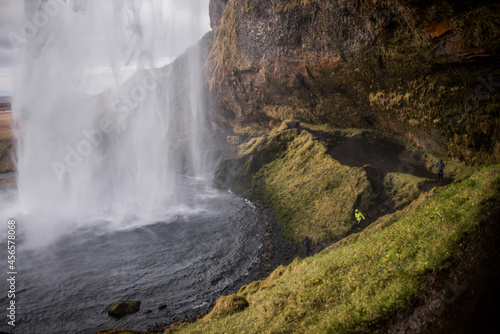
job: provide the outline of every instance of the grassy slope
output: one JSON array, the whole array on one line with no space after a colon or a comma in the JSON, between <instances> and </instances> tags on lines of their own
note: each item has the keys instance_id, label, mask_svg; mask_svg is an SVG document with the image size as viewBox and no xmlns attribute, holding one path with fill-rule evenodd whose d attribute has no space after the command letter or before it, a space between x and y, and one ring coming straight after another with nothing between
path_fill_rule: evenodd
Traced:
<instances>
[{"instance_id":1,"label":"grassy slope","mask_svg":"<svg viewBox=\"0 0 500 334\"><path fill-rule=\"evenodd\" d=\"M226 164L226 175L235 170L230 188L239 193L244 193L248 188L271 204L284 230L284 236L293 243L300 243L306 234L316 242L340 238L350 230L355 222L353 214L355 206L363 210L369 206L374 194L364 168L352 168L342 165L327 154L325 144L319 141L308 131L288 130L282 126L271 134L254 139L240 146L236 158ZM218 178L225 180L225 175L219 171L216 174L216 184ZM231 164L239 166L231 168Z\"/></svg>"},{"instance_id":2,"label":"grassy slope","mask_svg":"<svg viewBox=\"0 0 500 334\"><path fill-rule=\"evenodd\" d=\"M284 230L284 236L293 243L300 243L306 234L316 242L334 240L344 237L354 226L354 209L358 208L365 213L374 212L378 206L375 202L376 194L364 168L351 168L340 163L325 153L327 149L325 143L320 141L307 131L288 130L283 125L268 135L256 138L240 146L235 157L227 163L226 173L233 175L232 189L239 194L250 188L270 204ZM417 198L424 190L424 185L429 180L402 173L390 173L384 177L384 186L394 202L395 209L401 209ZM461 164L445 160L447 164L446 175L458 180L470 175L470 170ZM359 135L361 130L343 130L343 135L347 137ZM438 158L428 155L425 162L434 167ZM340 133L335 129L324 128L318 129L326 133ZM226 180L223 174L221 179Z\"/></svg>"},{"instance_id":3,"label":"grassy slope","mask_svg":"<svg viewBox=\"0 0 500 334\"><path fill-rule=\"evenodd\" d=\"M426 273L444 268L465 234L475 228L479 223L483 203L498 193L500 181L500 165L478 169L474 175L467 179L439 189L430 194L425 194L407 208L392 215L382 217L360 235L355 235L323 252L303 260L296 260L287 267L279 267L265 281L255 282L242 288L238 294L248 300L250 306L242 311L220 318L214 318L189 325L181 329L182 333L313 333L372 331L380 320L387 319L419 292Z\"/></svg>"},{"instance_id":4,"label":"grassy slope","mask_svg":"<svg viewBox=\"0 0 500 334\"><path fill-rule=\"evenodd\" d=\"M344 235L351 229L354 222L353 213L355 204L359 201L359 206L362 210L367 207L369 198L373 196L371 187L365 172L362 168L350 168L339 163L325 153L326 149L323 144L315 140L310 133L304 131L290 142L284 154L279 158L262 167L254 178L254 182L260 184L257 188L264 199L271 203L278 218L284 229L284 234L287 239L297 242L301 241L305 235L309 235L315 240L335 239Z\"/></svg>"}]
</instances>

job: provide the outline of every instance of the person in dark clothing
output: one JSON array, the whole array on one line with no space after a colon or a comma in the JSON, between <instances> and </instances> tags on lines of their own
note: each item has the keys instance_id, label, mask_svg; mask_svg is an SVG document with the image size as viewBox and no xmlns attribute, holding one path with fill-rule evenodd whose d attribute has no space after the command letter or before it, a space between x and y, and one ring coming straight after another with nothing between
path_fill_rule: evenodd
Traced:
<instances>
[{"instance_id":1,"label":"person in dark clothing","mask_svg":"<svg viewBox=\"0 0 500 334\"><path fill-rule=\"evenodd\" d=\"M305 236L303 243L305 247L306 251L306 255L308 256L310 252L310 242L311 244L309 237L307 236Z\"/></svg>"},{"instance_id":2,"label":"person in dark clothing","mask_svg":"<svg viewBox=\"0 0 500 334\"><path fill-rule=\"evenodd\" d=\"M443 173L445 165L442 161L441 158L436 165L437 169L437 176L439 181L442 181L443 179Z\"/></svg>"}]
</instances>

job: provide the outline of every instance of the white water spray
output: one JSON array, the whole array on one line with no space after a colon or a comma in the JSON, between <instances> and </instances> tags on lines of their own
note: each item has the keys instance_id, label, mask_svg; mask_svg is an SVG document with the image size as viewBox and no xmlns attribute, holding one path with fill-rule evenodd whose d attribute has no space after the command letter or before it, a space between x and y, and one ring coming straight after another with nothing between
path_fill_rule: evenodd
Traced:
<instances>
[{"instance_id":1,"label":"white water spray","mask_svg":"<svg viewBox=\"0 0 500 334\"><path fill-rule=\"evenodd\" d=\"M206 113L201 95L202 88L200 50L194 47L176 63L183 64L184 68L169 66L159 69L165 62L166 50L179 47L181 36L176 36L168 23L186 12L199 12L199 5L209 6L207 1L165 1L81 0L65 1L25 0L27 22L33 22L35 29L27 39L22 61L22 74L16 92L13 114L18 127L15 131L17 142L19 209L36 220L39 232L57 228L62 222L104 219L115 221L161 216L185 204L185 186L178 182L182 173L198 177L209 171L208 155L209 147ZM188 29L193 30L186 35L193 41L201 37L200 17L195 17ZM104 73L111 73L113 80L106 81L105 85L98 79ZM177 12L168 12L174 10L174 3L179 6Z\"/></svg>"}]
</instances>

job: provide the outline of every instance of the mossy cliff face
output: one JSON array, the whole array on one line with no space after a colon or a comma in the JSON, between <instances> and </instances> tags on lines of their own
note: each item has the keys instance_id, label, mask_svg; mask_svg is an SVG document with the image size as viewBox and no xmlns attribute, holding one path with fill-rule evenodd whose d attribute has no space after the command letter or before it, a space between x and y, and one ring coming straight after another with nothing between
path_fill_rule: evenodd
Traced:
<instances>
[{"instance_id":1,"label":"mossy cliff face","mask_svg":"<svg viewBox=\"0 0 500 334\"><path fill-rule=\"evenodd\" d=\"M342 127L372 128L404 136L417 145L433 151L454 156L470 163L487 163L500 161L500 95L498 61L500 33L500 5L494 1L410 1L278 0L211 0L210 4L214 41L205 69L209 83L211 111L221 123L230 124L236 133L249 134L263 133L282 120L293 119Z\"/></svg>"}]
</instances>

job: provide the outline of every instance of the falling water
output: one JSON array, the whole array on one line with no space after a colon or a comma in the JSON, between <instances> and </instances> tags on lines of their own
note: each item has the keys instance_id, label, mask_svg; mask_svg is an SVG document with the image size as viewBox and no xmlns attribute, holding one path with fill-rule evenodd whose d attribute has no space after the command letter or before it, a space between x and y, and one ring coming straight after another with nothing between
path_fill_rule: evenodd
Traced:
<instances>
[{"instance_id":1,"label":"falling water","mask_svg":"<svg viewBox=\"0 0 500 334\"><path fill-rule=\"evenodd\" d=\"M22 71L16 95L14 114L16 122L18 185L20 210L35 217L45 231L54 219L77 221L93 219L99 217L113 221L145 219L157 217L186 205L192 205L180 180L186 175L197 178L203 177L211 168L206 112L202 98L201 53L200 47L193 47L173 64L163 67L165 60L164 53L171 47L178 47L180 37L173 34L166 21L175 19L180 13L169 13L169 1L104 1L90 0L58 1L30 0L25 2L28 22L33 22L31 34L27 39L22 59ZM201 35L198 22L191 22L189 37L194 40ZM183 3L186 10L198 11L199 1ZM104 84L95 80L98 75L108 72L112 78Z\"/></svg>"},{"instance_id":2,"label":"falling water","mask_svg":"<svg viewBox=\"0 0 500 334\"><path fill-rule=\"evenodd\" d=\"M199 13L199 5L209 6L207 0L25 0L27 31L22 40L21 70L13 108L17 143L17 193L0 189L0 212L2 220L15 219L16 321L16 330L25 333L92 333L105 328L135 328L144 330L156 322L172 322L207 311L209 305L222 294L233 293L259 276L259 254L263 232L259 225L259 210L248 202L229 193L219 192L210 187L214 161L203 91L205 87L200 75L203 60L208 50L208 36L173 61L172 56L181 53L185 40L196 42L203 34L199 17L192 18L188 13ZM108 308L120 300L141 300L141 311L117 320L107 315ZM0 258L7 259L7 223L0 226ZM5 292L0 298L0 304L5 310L12 300ZM1 279L0 291L8 292L7 280ZM10 325L1 321L0 331L12 331ZM16 197L14 207L5 210L12 197Z\"/></svg>"}]
</instances>

